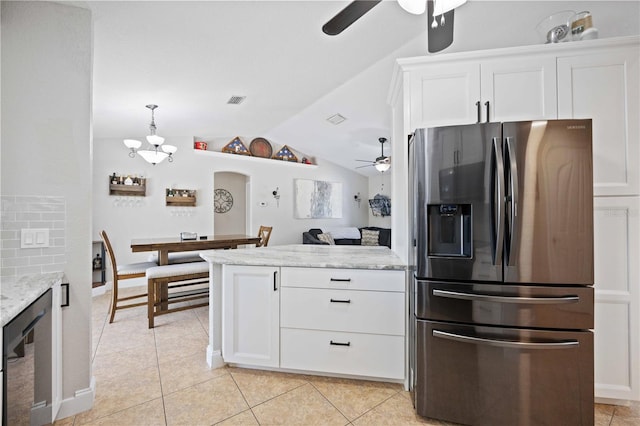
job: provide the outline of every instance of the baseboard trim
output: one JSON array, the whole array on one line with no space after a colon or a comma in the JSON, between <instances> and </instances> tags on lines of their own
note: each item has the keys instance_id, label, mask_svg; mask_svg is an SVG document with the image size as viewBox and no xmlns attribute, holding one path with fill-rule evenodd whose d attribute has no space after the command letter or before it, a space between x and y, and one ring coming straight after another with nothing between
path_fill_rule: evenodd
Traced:
<instances>
[{"instance_id":1,"label":"baseboard trim","mask_svg":"<svg viewBox=\"0 0 640 426\"><path fill-rule=\"evenodd\" d=\"M65 399L62 402L56 418L58 420L66 418L91 409L93 406L95 398L95 377L91 375L90 387L76 391L73 397Z\"/></svg>"}]
</instances>

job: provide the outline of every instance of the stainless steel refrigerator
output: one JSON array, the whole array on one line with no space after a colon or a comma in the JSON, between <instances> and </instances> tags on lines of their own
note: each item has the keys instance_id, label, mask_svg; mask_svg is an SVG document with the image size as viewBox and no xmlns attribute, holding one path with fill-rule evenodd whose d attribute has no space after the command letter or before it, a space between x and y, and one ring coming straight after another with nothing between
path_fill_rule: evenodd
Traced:
<instances>
[{"instance_id":1,"label":"stainless steel refrigerator","mask_svg":"<svg viewBox=\"0 0 640 426\"><path fill-rule=\"evenodd\" d=\"M472 425L593 425L594 419L593 336L593 204L591 120L551 120L543 121L480 124L416 130L409 146L411 232L413 236L413 269L415 280L411 295L410 382L418 415Z\"/></svg>"}]
</instances>

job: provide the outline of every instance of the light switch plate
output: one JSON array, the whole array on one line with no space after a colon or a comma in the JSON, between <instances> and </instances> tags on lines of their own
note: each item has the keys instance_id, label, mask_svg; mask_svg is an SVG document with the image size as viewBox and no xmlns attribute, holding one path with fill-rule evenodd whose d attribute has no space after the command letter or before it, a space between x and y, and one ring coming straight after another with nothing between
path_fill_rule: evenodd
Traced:
<instances>
[{"instance_id":1,"label":"light switch plate","mask_svg":"<svg viewBox=\"0 0 640 426\"><path fill-rule=\"evenodd\" d=\"M34 228L32 229L21 229L21 248L40 248L49 247L49 229L45 228Z\"/></svg>"}]
</instances>

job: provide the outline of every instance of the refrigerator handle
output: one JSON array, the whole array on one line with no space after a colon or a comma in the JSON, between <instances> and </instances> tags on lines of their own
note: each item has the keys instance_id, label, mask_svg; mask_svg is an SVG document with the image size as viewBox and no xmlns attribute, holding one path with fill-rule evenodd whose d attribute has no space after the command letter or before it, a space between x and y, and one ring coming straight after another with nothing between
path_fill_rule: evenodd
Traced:
<instances>
[{"instance_id":1,"label":"refrigerator handle","mask_svg":"<svg viewBox=\"0 0 640 426\"><path fill-rule=\"evenodd\" d=\"M489 338L470 336L438 330L433 330L432 333L433 337L451 340L466 343L487 345L497 347L517 349L539 350L556 349L570 349L579 346L579 341L571 339L572 340L544 342L528 342L522 341L500 340Z\"/></svg>"},{"instance_id":2,"label":"refrigerator handle","mask_svg":"<svg viewBox=\"0 0 640 426\"><path fill-rule=\"evenodd\" d=\"M519 199L518 188L518 177L517 162L512 150L511 137L506 137L506 144L505 144L509 161L509 172L510 198L510 238L509 245L510 253L512 253L511 249L517 237L513 232L518 229L518 225L516 224L517 218L517 210ZM508 266L515 266L515 262L516 256L510 255L508 262Z\"/></svg>"},{"instance_id":3,"label":"refrigerator handle","mask_svg":"<svg viewBox=\"0 0 640 426\"><path fill-rule=\"evenodd\" d=\"M494 254L494 265L498 266L502 264L504 232L504 211L503 207L504 197L504 164L498 138L492 138L493 156L495 160L493 182L494 187L491 198L492 210L492 218L494 222L493 226L495 239ZM497 188L495 185L497 180Z\"/></svg>"}]
</instances>

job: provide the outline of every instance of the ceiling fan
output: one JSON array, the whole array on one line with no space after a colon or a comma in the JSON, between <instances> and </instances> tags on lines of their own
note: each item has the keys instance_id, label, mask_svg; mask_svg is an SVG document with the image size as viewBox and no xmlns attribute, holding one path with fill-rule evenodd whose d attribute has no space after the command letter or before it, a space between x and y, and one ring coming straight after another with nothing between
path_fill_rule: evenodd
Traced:
<instances>
[{"instance_id":1,"label":"ceiling fan","mask_svg":"<svg viewBox=\"0 0 640 426\"><path fill-rule=\"evenodd\" d=\"M377 157L374 161L366 160L354 160L357 161L371 163L363 166L356 167L356 169L365 167L374 166L378 171L383 172L389 169L391 164L391 160L389 156L384 156L384 143L388 140L382 137L378 139L381 144L381 156Z\"/></svg>"},{"instance_id":2,"label":"ceiling fan","mask_svg":"<svg viewBox=\"0 0 640 426\"><path fill-rule=\"evenodd\" d=\"M454 9L463 4L468 0L397 0L400 6L409 13L416 14L423 14L427 9L427 16L432 17L431 22L427 25L428 41L428 51L431 53L437 52L447 47L452 43L453 39ZM326 23L323 25L322 30L325 34L333 36L339 34L383 0L355 0L350 3Z\"/></svg>"}]
</instances>

